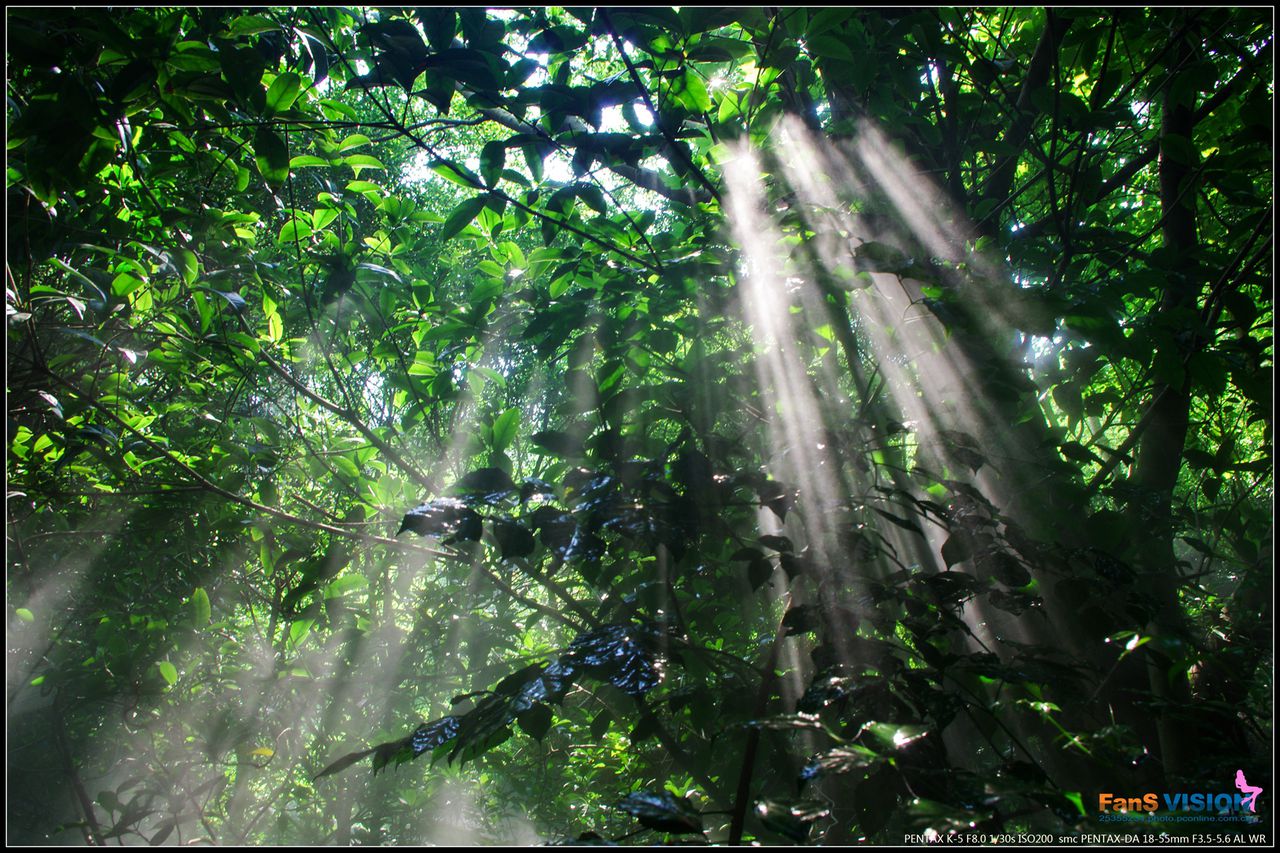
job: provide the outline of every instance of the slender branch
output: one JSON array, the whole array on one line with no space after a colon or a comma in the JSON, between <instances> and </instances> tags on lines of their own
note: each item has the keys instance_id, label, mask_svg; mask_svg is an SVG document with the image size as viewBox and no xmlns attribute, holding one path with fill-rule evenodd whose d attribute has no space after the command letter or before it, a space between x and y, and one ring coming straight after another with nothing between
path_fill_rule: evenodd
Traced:
<instances>
[{"instance_id":1,"label":"slender branch","mask_svg":"<svg viewBox=\"0 0 1280 853\"><path fill-rule=\"evenodd\" d=\"M1130 159L1108 179L1103 182L1097 193L1094 204L1101 201L1117 190L1128 186L1135 175L1157 158L1160 148L1159 140L1155 138L1142 151ZM1220 88L1196 110L1193 121L1197 125L1228 101L1245 81L1255 79L1255 64L1244 68L1227 83ZM1012 236L1019 240L1038 237L1053 223L1053 216L1047 216L1013 232ZM1269 39L1263 49L1258 56L1268 55ZM1034 183L1035 177L1028 184Z\"/></svg>"},{"instance_id":2,"label":"slender branch","mask_svg":"<svg viewBox=\"0 0 1280 853\"><path fill-rule=\"evenodd\" d=\"M314 392L294 377L281 365L266 353L260 351L259 355L267 365L293 388L309 400L345 420L349 423L389 460L413 480L429 491L434 491L438 486L433 480L419 470L382 439L352 411L341 407Z\"/></svg>"},{"instance_id":3,"label":"slender branch","mask_svg":"<svg viewBox=\"0 0 1280 853\"><path fill-rule=\"evenodd\" d=\"M585 626L574 621L558 610L542 604L518 592L508 583L486 566L481 566L480 570L499 590L533 610L563 624L577 632L581 632ZM534 578L558 596L562 594L566 597L562 599L578 613L588 619L588 625L594 626L598 624L598 620L594 620L590 615L581 609L580 605L565 593L562 588L558 592L550 587L544 579Z\"/></svg>"},{"instance_id":4,"label":"slender branch","mask_svg":"<svg viewBox=\"0 0 1280 853\"><path fill-rule=\"evenodd\" d=\"M533 133L561 148L591 147L593 141L587 133L587 126L574 116L565 116L564 124L573 135L567 140L553 137L540 127L517 117L504 109L495 107L476 107L477 112L484 117L518 133ZM704 190L683 187L673 188L667 186L656 171L626 164L605 162L605 166L616 174L638 186L656 193L670 200L692 206L710 201L712 196ZM580 138L576 137L579 131L585 134Z\"/></svg>"},{"instance_id":5,"label":"slender branch","mask_svg":"<svg viewBox=\"0 0 1280 853\"><path fill-rule=\"evenodd\" d=\"M93 804L73 763L70 747L67 740L65 718L62 710L61 691L59 691L53 704L53 719L55 739L64 764L64 768L73 791L85 817L84 832L89 845L106 846L101 827L93 810Z\"/></svg>"},{"instance_id":6,"label":"slender branch","mask_svg":"<svg viewBox=\"0 0 1280 853\"><path fill-rule=\"evenodd\" d=\"M669 150L685 163L692 173L717 202L721 202L721 197L715 186L689 156L674 137L670 130L662 120L659 112L654 105L648 90L641 80L637 70L628 55L607 9L601 9L601 15L631 77L633 82L639 91L659 130L668 143Z\"/></svg>"},{"instance_id":7,"label":"slender branch","mask_svg":"<svg viewBox=\"0 0 1280 853\"><path fill-rule=\"evenodd\" d=\"M457 558L455 554L386 537L359 533L329 524L300 517L278 508L263 504L220 487L196 471L168 450L92 398L80 397L85 403L143 441L146 445L183 471L206 490L239 504L295 524L367 543L372 542L444 558ZM45 372L51 379L79 396L81 392L74 384L51 372Z\"/></svg>"},{"instance_id":8,"label":"slender branch","mask_svg":"<svg viewBox=\"0 0 1280 853\"><path fill-rule=\"evenodd\" d=\"M591 234L568 221L554 217L523 203L496 187L488 187L476 178L466 178L466 172L457 168L437 152L435 148L419 136L414 134L405 124L397 120L388 107L373 98L375 105L393 127L416 147L426 152L434 158L449 165L475 189L490 194L519 209L539 219L553 224L634 262L651 271L660 271L660 267L611 242ZM329 45L342 59L345 64L350 62L333 42L331 38L327 38Z\"/></svg>"},{"instance_id":9,"label":"slender branch","mask_svg":"<svg viewBox=\"0 0 1280 853\"><path fill-rule=\"evenodd\" d=\"M527 576L541 585L558 598L568 607L581 617L587 624L593 627L599 627L600 621L568 593L566 589L549 576L537 574L525 559L514 559L509 561L514 564Z\"/></svg>"},{"instance_id":10,"label":"slender branch","mask_svg":"<svg viewBox=\"0 0 1280 853\"><path fill-rule=\"evenodd\" d=\"M1012 149L994 167L981 193L980 198L1002 199L1008 194L1025 141L1030 133L1037 113L1031 102L1032 95L1047 82L1056 61L1059 44L1071 24L1071 19L1057 17L1050 11L1040 40L1033 55L1014 107L1016 115L1004 138Z\"/></svg>"}]
</instances>

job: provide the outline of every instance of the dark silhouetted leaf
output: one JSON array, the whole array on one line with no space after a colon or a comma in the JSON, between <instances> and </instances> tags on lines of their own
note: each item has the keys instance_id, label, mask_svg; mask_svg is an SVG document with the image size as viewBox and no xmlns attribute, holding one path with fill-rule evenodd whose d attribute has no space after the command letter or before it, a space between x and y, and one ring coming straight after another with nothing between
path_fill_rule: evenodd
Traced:
<instances>
[{"instance_id":1,"label":"dark silhouetted leaf","mask_svg":"<svg viewBox=\"0 0 1280 853\"><path fill-rule=\"evenodd\" d=\"M506 146L505 142L495 140L485 144L480 154L480 172L487 186L492 187L496 185L498 178L501 174L505 164Z\"/></svg>"},{"instance_id":2,"label":"dark silhouetted leaf","mask_svg":"<svg viewBox=\"0 0 1280 853\"><path fill-rule=\"evenodd\" d=\"M924 584L944 604L955 604L974 595L979 590L979 585L975 578L963 572L955 571L946 571L924 578Z\"/></svg>"},{"instance_id":3,"label":"dark silhouetted leaf","mask_svg":"<svg viewBox=\"0 0 1280 853\"><path fill-rule=\"evenodd\" d=\"M432 722L421 724L410 737L410 746L415 757L427 751L435 749L455 737L459 730L460 718L455 716L446 716Z\"/></svg>"},{"instance_id":4,"label":"dark silhouetted leaf","mask_svg":"<svg viewBox=\"0 0 1280 853\"><path fill-rule=\"evenodd\" d=\"M537 445L555 454L563 456L569 456L582 450L582 443L573 439L568 433L556 431L542 431L532 435L531 440Z\"/></svg>"},{"instance_id":5,"label":"dark silhouetted leaf","mask_svg":"<svg viewBox=\"0 0 1280 853\"><path fill-rule=\"evenodd\" d=\"M1027 610L1038 606L1042 603L1040 597L1018 591L1008 591L996 589L991 591L988 595L988 600L992 606L1014 615L1020 615Z\"/></svg>"},{"instance_id":6,"label":"dark silhouetted leaf","mask_svg":"<svg viewBox=\"0 0 1280 853\"><path fill-rule=\"evenodd\" d=\"M640 695L656 687L662 677L657 662L658 631L649 625L607 625L575 638L563 660L596 678L605 680L632 695Z\"/></svg>"},{"instance_id":7,"label":"dark silhouetted leaf","mask_svg":"<svg viewBox=\"0 0 1280 853\"><path fill-rule=\"evenodd\" d=\"M493 522L492 531L499 548L502 558L507 559L529 556L536 548L536 542L532 534L521 524L506 519Z\"/></svg>"},{"instance_id":8,"label":"dark silhouetted leaf","mask_svg":"<svg viewBox=\"0 0 1280 853\"><path fill-rule=\"evenodd\" d=\"M313 781L321 778L341 771L370 755L377 751L378 747L350 753L338 759L327 766L313 778Z\"/></svg>"},{"instance_id":9,"label":"dark silhouetted leaf","mask_svg":"<svg viewBox=\"0 0 1280 853\"><path fill-rule=\"evenodd\" d=\"M440 235L440 240L448 240L457 235L472 222L485 206L486 200L483 195L465 200L457 205L445 220L441 228Z\"/></svg>"},{"instance_id":10,"label":"dark silhouetted leaf","mask_svg":"<svg viewBox=\"0 0 1280 853\"><path fill-rule=\"evenodd\" d=\"M790 608L783 618L782 625L786 636L816 631L820 624L818 608L813 605L801 605Z\"/></svg>"},{"instance_id":11,"label":"dark silhouetted leaf","mask_svg":"<svg viewBox=\"0 0 1280 853\"><path fill-rule=\"evenodd\" d=\"M553 715L551 709L543 704L537 704L517 714L517 723L524 732L535 739L541 741L553 723Z\"/></svg>"},{"instance_id":12,"label":"dark silhouetted leaf","mask_svg":"<svg viewBox=\"0 0 1280 853\"><path fill-rule=\"evenodd\" d=\"M646 713L639 718L629 734L629 741L633 744L638 743L654 735L660 726L660 722L655 715Z\"/></svg>"},{"instance_id":13,"label":"dark silhouetted leaf","mask_svg":"<svg viewBox=\"0 0 1280 853\"><path fill-rule=\"evenodd\" d=\"M461 501L453 498L440 498L417 506L405 515L397 534L408 530L422 536L458 536L465 540L474 540L480 537L481 518L477 513Z\"/></svg>"},{"instance_id":14,"label":"dark silhouetted leaf","mask_svg":"<svg viewBox=\"0 0 1280 853\"><path fill-rule=\"evenodd\" d=\"M648 829L676 834L701 834L703 830L701 815L683 800L677 800L670 792L637 791L629 794L617 805L618 809L634 816Z\"/></svg>"},{"instance_id":15,"label":"dark silhouetted leaf","mask_svg":"<svg viewBox=\"0 0 1280 853\"><path fill-rule=\"evenodd\" d=\"M755 814L764 826L797 844L805 843L815 822L830 815L830 808L825 804L812 801L797 803L786 803L770 800L760 800L755 805Z\"/></svg>"},{"instance_id":16,"label":"dark silhouetted leaf","mask_svg":"<svg viewBox=\"0 0 1280 853\"><path fill-rule=\"evenodd\" d=\"M801 785L825 775L834 775L866 770L873 767L882 760L876 753L865 747L854 745L837 747L816 756L805 765L798 779Z\"/></svg>"},{"instance_id":17,"label":"dark silhouetted leaf","mask_svg":"<svg viewBox=\"0 0 1280 853\"><path fill-rule=\"evenodd\" d=\"M760 558L751 561L747 568L748 580L753 591L758 589L770 579L774 571L774 565L768 559Z\"/></svg>"},{"instance_id":18,"label":"dark silhouetted leaf","mask_svg":"<svg viewBox=\"0 0 1280 853\"><path fill-rule=\"evenodd\" d=\"M824 726L815 714L796 713L794 714L781 714L770 717L748 721L745 726L749 728L755 728L765 730L777 730L806 729L821 730Z\"/></svg>"},{"instance_id":19,"label":"dark silhouetted leaf","mask_svg":"<svg viewBox=\"0 0 1280 853\"><path fill-rule=\"evenodd\" d=\"M807 553L793 554L784 552L779 555L779 564L786 573L790 580L798 575L811 572L813 568L813 562Z\"/></svg>"},{"instance_id":20,"label":"dark silhouetted leaf","mask_svg":"<svg viewBox=\"0 0 1280 853\"><path fill-rule=\"evenodd\" d=\"M946 566L951 566L969 559L974 553L973 537L968 531L961 528L953 531L941 548L941 554Z\"/></svg>"},{"instance_id":21,"label":"dark silhouetted leaf","mask_svg":"<svg viewBox=\"0 0 1280 853\"><path fill-rule=\"evenodd\" d=\"M289 151L283 139L277 134L266 126L260 126L254 137L255 160L259 170L271 188L276 189L282 187L288 178L289 170Z\"/></svg>"},{"instance_id":22,"label":"dark silhouetted leaf","mask_svg":"<svg viewBox=\"0 0 1280 853\"><path fill-rule=\"evenodd\" d=\"M776 551L783 552L790 552L794 550L794 546L789 538L785 536L775 535L764 535L759 537L759 542L769 548Z\"/></svg>"},{"instance_id":23,"label":"dark silhouetted leaf","mask_svg":"<svg viewBox=\"0 0 1280 853\"><path fill-rule=\"evenodd\" d=\"M1032 577L1029 572L1017 558L1005 551L997 551L983 561L984 568L989 568L995 578L1002 583L1012 587L1023 587L1031 582Z\"/></svg>"},{"instance_id":24,"label":"dark silhouetted leaf","mask_svg":"<svg viewBox=\"0 0 1280 853\"><path fill-rule=\"evenodd\" d=\"M527 503L531 498L535 497L552 498L556 497L555 487L546 481L534 478L530 478L521 485L519 498L521 503Z\"/></svg>"},{"instance_id":25,"label":"dark silhouetted leaf","mask_svg":"<svg viewBox=\"0 0 1280 853\"><path fill-rule=\"evenodd\" d=\"M507 472L498 468L482 468L469 473L453 485L453 490L469 496L475 496L488 503L494 503L517 491L517 487Z\"/></svg>"},{"instance_id":26,"label":"dark silhouetted leaf","mask_svg":"<svg viewBox=\"0 0 1280 853\"><path fill-rule=\"evenodd\" d=\"M924 535L923 530L914 522L888 512L877 507L870 507L877 513L891 522L900 527L923 537Z\"/></svg>"}]
</instances>

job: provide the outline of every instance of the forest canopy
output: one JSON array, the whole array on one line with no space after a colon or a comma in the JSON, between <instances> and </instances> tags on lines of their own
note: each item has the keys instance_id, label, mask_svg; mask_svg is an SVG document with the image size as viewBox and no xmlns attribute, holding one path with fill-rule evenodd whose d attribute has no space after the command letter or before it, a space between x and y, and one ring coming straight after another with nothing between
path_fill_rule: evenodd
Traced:
<instances>
[{"instance_id":1,"label":"forest canopy","mask_svg":"<svg viewBox=\"0 0 1280 853\"><path fill-rule=\"evenodd\" d=\"M1193 791L1228 797L1207 810L1163 798L1141 832L1270 839L1273 690L1273 21L1270 9L472 8L8 8L7 14L7 840L24 844L813 843L1046 840L1114 829L1114 799Z\"/></svg>"}]
</instances>

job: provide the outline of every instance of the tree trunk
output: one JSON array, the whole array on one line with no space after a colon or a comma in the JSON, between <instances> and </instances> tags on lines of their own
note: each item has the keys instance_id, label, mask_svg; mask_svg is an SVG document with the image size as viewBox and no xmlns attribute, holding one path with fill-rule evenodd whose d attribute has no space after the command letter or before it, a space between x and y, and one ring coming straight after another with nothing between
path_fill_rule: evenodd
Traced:
<instances>
[{"instance_id":1,"label":"tree trunk","mask_svg":"<svg viewBox=\"0 0 1280 853\"><path fill-rule=\"evenodd\" d=\"M1136 494L1128 509L1131 530L1143 543L1134 549L1140 577L1144 579L1155 608L1148 629L1154 639L1178 643L1187 638L1178 596L1179 581L1173 546L1172 498L1182 464L1182 455L1188 427L1189 385L1185 380L1176 384L1161 384L1154 389L1157 398L1152 408L1152 419L1139 444L1131 482ZM1170 52L1173 74L1164 89L1161 132L1160 181L1163 244L1169 255L1169 274L1157 313L1166 316L1195 307L1202 283L1195 257L1197 237L1193 164L1186 159L1195 155L1193 105L1179 100L1180 80L1193 55L1189 31L1185 28ZM1165 710L1157 719L1162 764L1169 783L1188 769L1189 730L1174 723L1179 707L1190 700L1186 671L1172 668L1174 661L1155 643L1147 645L1150 688ZM1190 340L1172 342L1172 353L1157 353L1157 357L1185 365Z\"/></svg>"}]
</instances>

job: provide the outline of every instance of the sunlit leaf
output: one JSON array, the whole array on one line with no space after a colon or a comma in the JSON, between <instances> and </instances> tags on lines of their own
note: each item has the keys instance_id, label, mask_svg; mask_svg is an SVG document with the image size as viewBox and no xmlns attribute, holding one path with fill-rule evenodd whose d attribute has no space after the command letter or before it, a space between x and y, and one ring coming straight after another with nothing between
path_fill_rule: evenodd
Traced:
<instances>
[{"instance_id":1,"label":"sunlit leaf","mask_svg":"<svg viewBox=\"0 0 1280 853\"><path fill-rule=\"evenodd\" d=\"M291 108L301 92L301 79L295 72L284 72L277 76L267 91L266 100L266 107L269 115L278 114Z\"/></svg>"},{"instance_id":2,"label":"sunlit leaf","mask_svg":"<svg viewBox=\"0 0 1280 853\"><path fill-rule=\"evenodd\" d=\"M203 588L196 588L189 599L189 605L193 623L198 627L206 625L211 621L211 606L208 594Z\"/></svg>"},{"instance_id":3,"label":"sunlit leaf","mask_svg":"<svg viewBox=\"0 0 1280 853\"><path fill-rule=\"evenodd\" d=\"M169 686L173 686L178 681L178 672L175 666L171 663L167 661L161 661L156 664L157 669L165 681Z\"/></svg>"}]
</instances>

